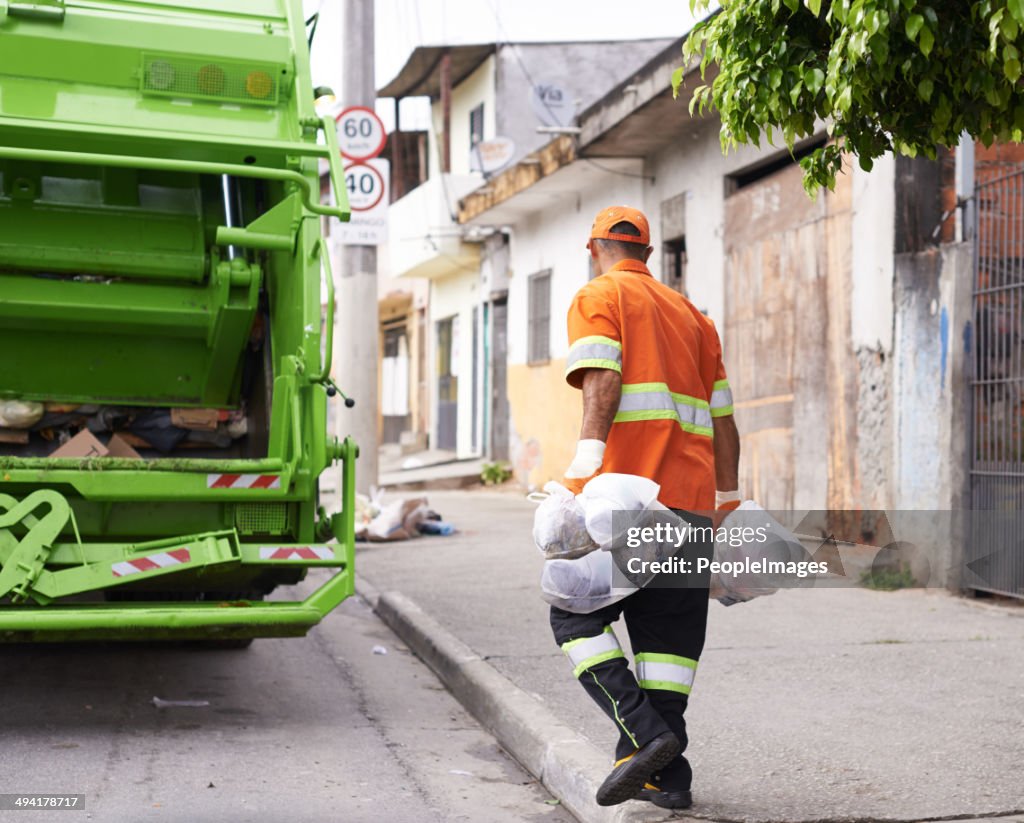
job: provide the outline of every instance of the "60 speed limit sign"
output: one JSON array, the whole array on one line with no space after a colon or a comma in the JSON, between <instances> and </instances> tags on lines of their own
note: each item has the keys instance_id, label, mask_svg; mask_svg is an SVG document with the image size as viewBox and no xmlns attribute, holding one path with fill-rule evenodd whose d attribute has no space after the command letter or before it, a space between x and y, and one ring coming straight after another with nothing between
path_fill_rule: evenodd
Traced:
<instances>
[{"instance_id":1,"label":"60 speed limit sign","mask_svg":"<svg viewBox=\"0 0 1024 823\"><path fill-rule=\"evenodd\" d=\"M365 212L374 209L381 201L385 194L386 184L384 177L380 171L373 165L361 163L354 163L345 168L345 184L348 196L350 208L353 212Z\"/></svg>"},{"instance_id":2,"label":"60 speed limit sign","mask_svg":"<svg viewBox=\"0 0 1024 823\"><path fill-rule=\"evenodd\" d=\"M385 147L387 136L383 123L373 110L366 107L354 106L345 109L336 116L339 149L344 157L356 163L376 157Z\"/></svg>"}]
</instances>

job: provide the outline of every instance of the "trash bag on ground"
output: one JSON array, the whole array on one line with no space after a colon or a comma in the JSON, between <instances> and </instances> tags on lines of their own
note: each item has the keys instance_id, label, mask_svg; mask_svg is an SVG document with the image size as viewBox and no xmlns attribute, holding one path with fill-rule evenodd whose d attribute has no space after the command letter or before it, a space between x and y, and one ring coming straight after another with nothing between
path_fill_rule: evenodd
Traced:
<instances>
[{"instance_id":1,"label":"trash bag on ground","mask_svg":"<svg viewBox=\"0 0 1024 823\"><path fill-rule=\"evenodd\" d=\"M410 539L419 535L417 527L427 516L430 511L425 496L415 498L399 499L382 506L379 513L369 523L366 530L366 538L372 542L386 542Z\"/></svg>"}]
</instances>

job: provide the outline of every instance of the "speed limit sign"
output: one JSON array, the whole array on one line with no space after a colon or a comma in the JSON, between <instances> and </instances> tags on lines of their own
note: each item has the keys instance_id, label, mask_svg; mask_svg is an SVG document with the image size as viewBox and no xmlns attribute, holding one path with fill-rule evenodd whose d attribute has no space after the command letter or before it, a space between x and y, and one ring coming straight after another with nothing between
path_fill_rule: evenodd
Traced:
<instances>
[{"instance_id":1,"label":"speed limit sign","mask_svg":"<svg viewBox=\"0 0 1024 823\"><path fill-rule=\"evenodd\" d=\"M365 212L374 209L381 201L385 194L386 186L383 174L373 165L361 163L354 163L345 169L345 181L350 207L353 212Z\"/></svg>"},{"instance_id":2,"label":"speed limit sign","mask_svg":"<svg viewBox=\"0 0 1024 823\"><path fill-rule=\"evenodd\" d=\"M380 245L387 242L389 215L388 217L390 181L389 162L381 158L374 158L361 163L352 163L345 170L345 183L351 210L351 220L336 225L337 235L342 245Z\"/></svg>"},{"instance_id":3,"label":"speed limit sign","mask_svg":"<svg viewBox=\"0 0 1024 823\"><path fill-rule=\"evenodd\" d=\"M355 106L344 109L336 118L339 147L343 156L352 161L359 162L378 156L384 148L387 137L383 123L373 110L367 107Z\"/></svg>"}]
</instances>

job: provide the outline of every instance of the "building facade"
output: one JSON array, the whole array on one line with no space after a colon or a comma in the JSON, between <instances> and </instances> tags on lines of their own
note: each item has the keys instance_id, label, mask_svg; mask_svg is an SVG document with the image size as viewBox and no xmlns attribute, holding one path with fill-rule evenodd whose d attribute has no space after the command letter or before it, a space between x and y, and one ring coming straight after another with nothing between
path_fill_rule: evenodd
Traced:
<instances>
[{"instance_id":1,"label":"building facade","mask_svg":"<svg viewBox=\"0 0 1024 823\"><path fill-rule=\"evenodd\" d=\"M423 391L425 428L431 448L453 452L457 458L484 456L497 460L508 459L511 439L506 388L507 349L517 346L515 336L506 334L508 311L508 235L499 229L467 227L458 222L458 204L463 197L485 185L504 167L516 166L551 138L537 129L561 129L573 122L581 111L616 83L622 71L633 71L665 46L666 40L621 43L541 43L417 48L399 74L378 93L397 102L408 97L428 97L431 102L431 125L425 143L427 175L419 185L405 188L389 209L389 272L397 283L419 280L428 284L422 350L426 378ZM392 148L392 164L405 166L401 123L396 124L398 148Z\"/></svg>"},{"instance_id":2,"label":"building facade","mask_svg":"<svg viewBox=\"0 0 1024 823\"><path fill-rule=\"evenodd\" d=\"M609 204L641 207L651 221L654 275L686 294L719 327L742 439L741 490L771 510L830 511L859 522L820 525L869 538L883 528L864 513L886 509L955 510L965 506L970 407L966 401L972 319L972 251L969 222L959 208L972 192L965 168L974 166L972 144L935 162L885 157L868 173L848 162L833 191L807 198L796 159L828 139L824 129L794 149L744 147L722 156L717 117L690 117L686 103L698 72L688 71L679 101L672 98L669 78L681 59L677 41L578 115L579 135L557 137L461 200L458 218L464 227L505 233L509 250L507 374L511 457L520 483L531 488L561 476L573 456L581 415L580 395L566 386L563 377L567 347L565 316L571 297L590 277L586 240L593 215ZM934 580L955 586L958 545L948 539L933 559Z\"/></svg>"}]
</instances>

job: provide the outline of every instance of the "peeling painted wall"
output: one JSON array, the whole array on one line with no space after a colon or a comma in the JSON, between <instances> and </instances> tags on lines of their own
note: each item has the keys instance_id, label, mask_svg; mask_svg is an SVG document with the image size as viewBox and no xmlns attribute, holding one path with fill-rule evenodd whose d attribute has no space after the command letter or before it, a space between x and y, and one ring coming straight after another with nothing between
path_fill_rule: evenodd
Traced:
<instances>
[{"instance_id":1,"label":"peeling painted wall","mask_svg":"<svg viewBox=\"0 0 1024 823\"><path fill-rule=\"evenodd\" d=\"M723 338L743 446L740 487L768 508L787 509L851 508L859 505L857 362L851 346L851 302L852 188L849 175L840 176L835 192L826 192L811 202L803 192L800 167L789 166L733 194L725 203L725 294Z\"/></svg>"},{"instance_id":2,"label":"peeling painted wall","mask_svg":"<svg viewBox=\"0 0 1024 823\"><path fill-rule=\"evenodd\" d=\"M969 402L967 386L970 347L972 256L970 244L959 244L896 257L896 286L895 361L893 365L893 404L897 419L894 458L895 508L946 511L966 507L966 466L969 425ZM929 557L937 583L955 587L962 544L954 534L929 546Z\"/></svg>"},{"instance_id":3,"label":"peeling painted wall","mask_svg":"<svg viewBox=\"0 0 1024 823\"><path fill-rule=\"evenodd\" d=\"M897 341L894 388L898 411L897 490L897 505L902 508L948 508L960 504L964 477L968 418L966 382L969 350L972 258L970 244L959 244L896 258Z\"/></svg>"},{"instance_id":4,"label":"peeling painted wall","mask_svg":"<svg viewBox=\"0 0 1024 823\"><path fill-rule=\"evenodd\" d=\"M516 480L526 488L540 488L548 479L560 479L573 458L582 419L582 402L580 392L568 386L564 379L565 359L559 358L543 366L510 365L508 369L508 392L510 405L512 438L511 456Z\"/></svg>"},{"instance_id":5,"label":"peeling painted wall","mask_svg":"<svg viewBox=\"0 0 1024 823\"><path fill-rule=\"evenodd\" d=\"M857 448L856 457L860 472L860 485L858 499L865 509L884 509L892 504L892 446L893 442L892 359L885 350L861 347L855 351L857 363Z\"/></svg>"}]
</instances>

